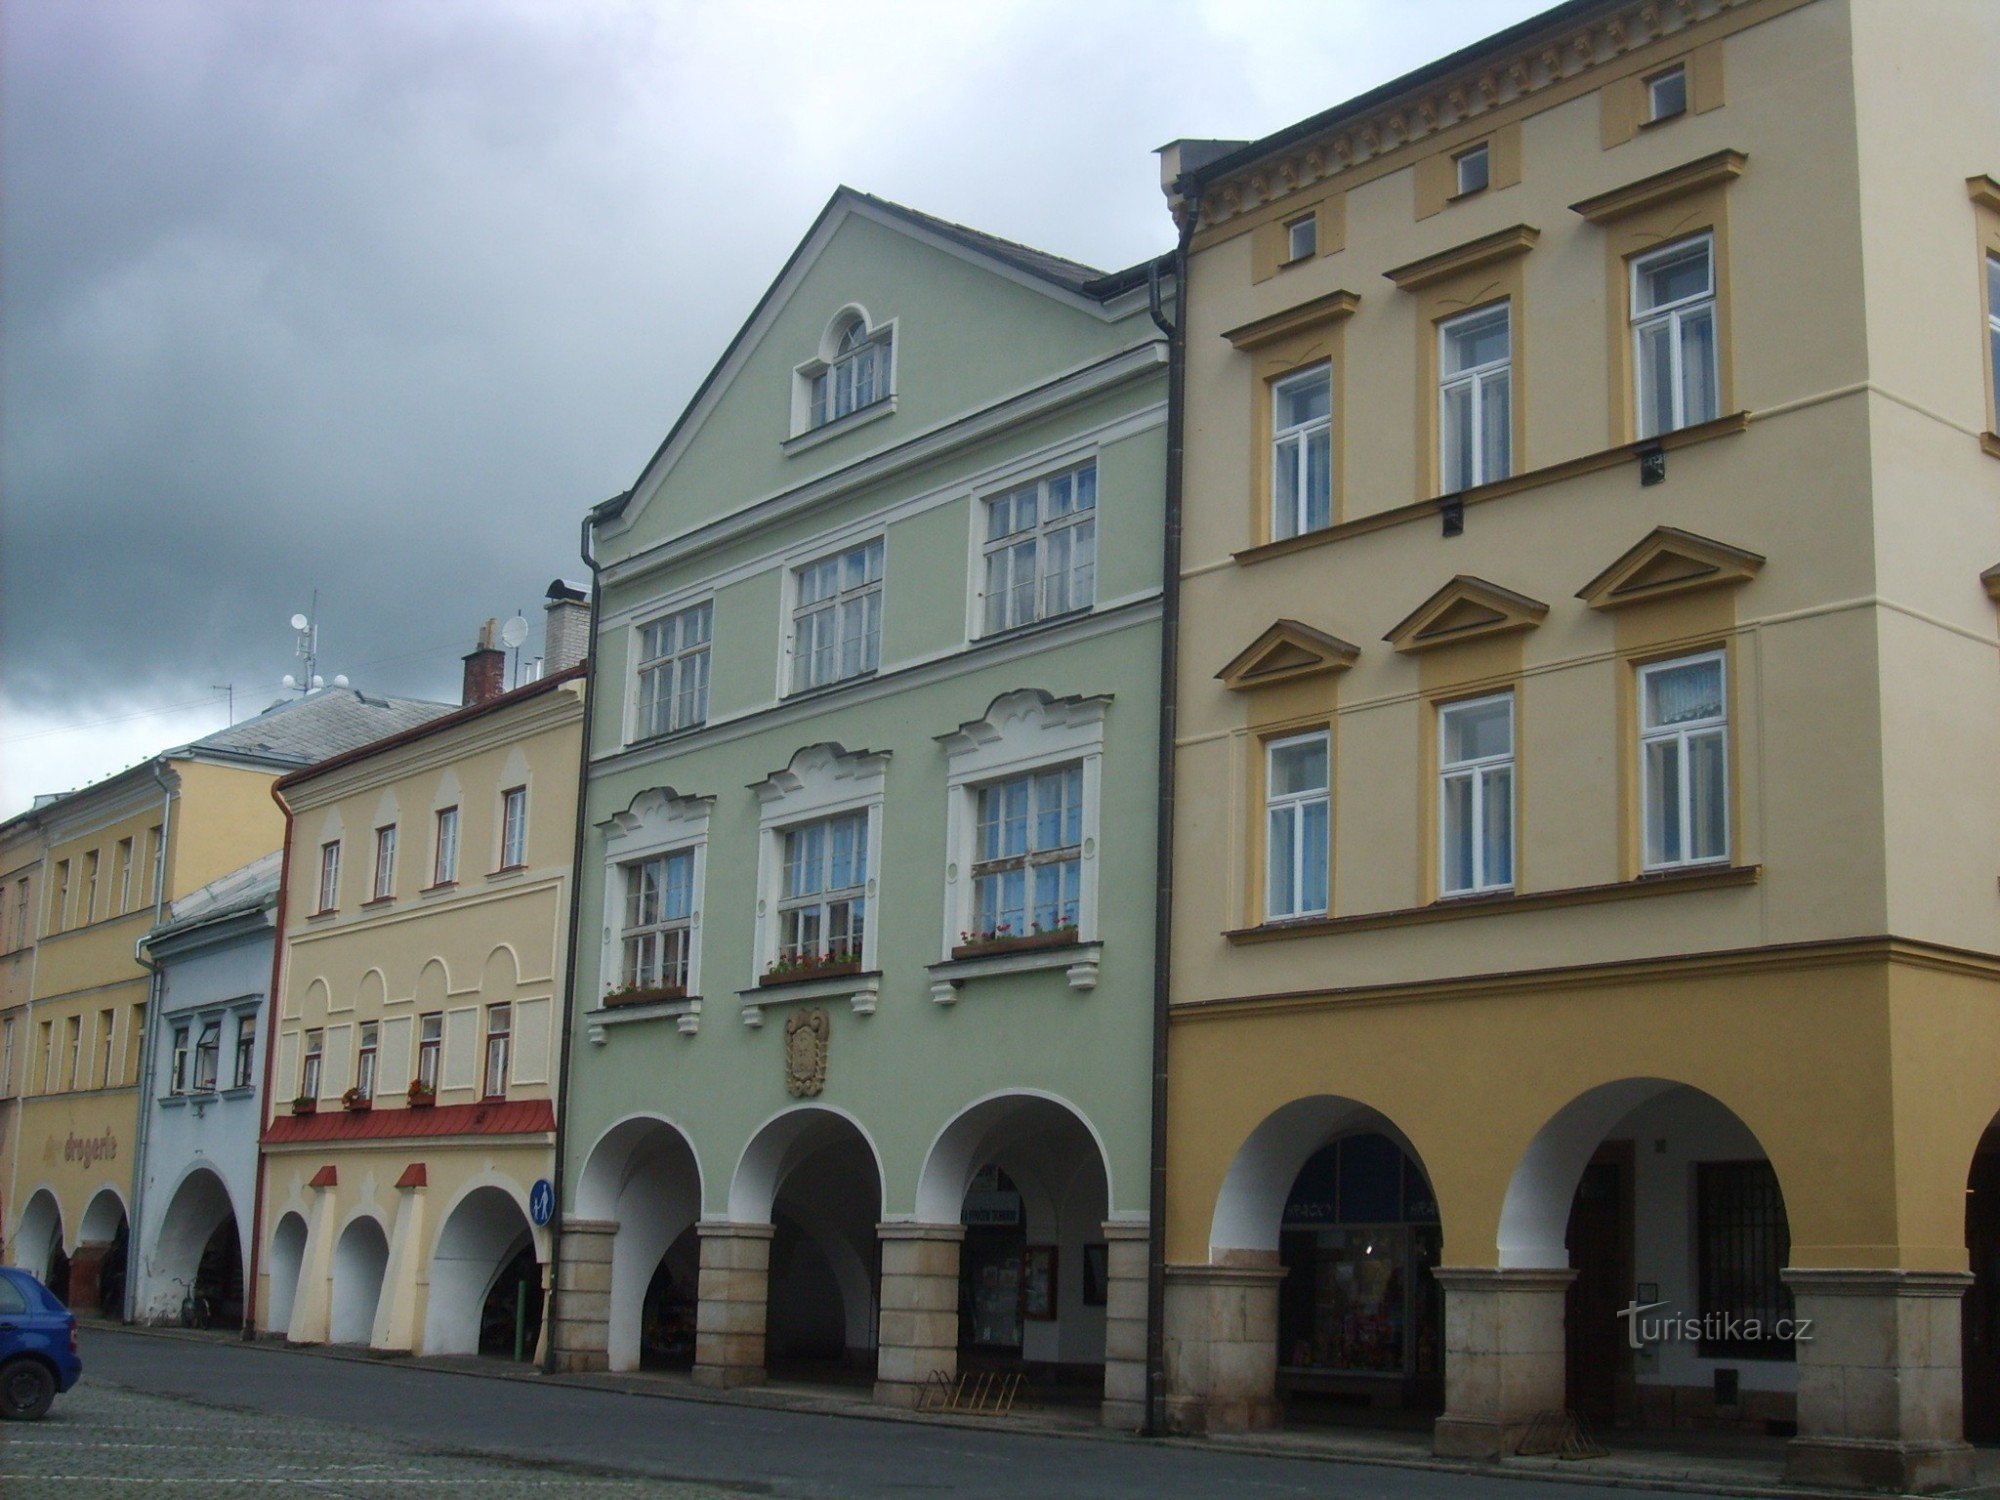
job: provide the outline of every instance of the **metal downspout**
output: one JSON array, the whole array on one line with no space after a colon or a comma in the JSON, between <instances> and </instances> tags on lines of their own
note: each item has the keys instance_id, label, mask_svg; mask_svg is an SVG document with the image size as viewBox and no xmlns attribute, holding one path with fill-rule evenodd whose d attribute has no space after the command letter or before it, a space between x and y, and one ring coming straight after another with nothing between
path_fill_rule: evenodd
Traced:
<instances>
[{"instance_id":1,"label":"metal downspout","mask_svg":"<svg viewBox=\"0 0 2000 1500\"><path fill-rule=\"evenodd\" d=\"M1174 879L1175 763L1182 515L1188 255L1195 215L1192 203L1181 218L1174 258L1174 316L1170 324L1163 315L1157 261L1149 277L1149 306L1155 322L1169 337L1169 403L1163 537L1159 699L1154 964L1145 1401L1144 1435L1161 1436L1167 1432L1164 1318L1165 1309L1167 1085L1171 920Z\"/></svg>"},{"instance_id":2,"label":"metal downspout","mask_svg":"<svg viewBox=\"0 0 2000 1500\"><path fill-rule=\"evenodd\" d=\"M150 972L149 991L136 1078L137 1104L135 1129L132 1209L128 1226L127 1259L121 1314L127 1324L135 1320L138 1278L135 1274L134 1258L142 1251L141 1240L144 1207L146 1154L149 1131L151 1071L164 989L162 969L142 952L145 942L144 935L134 941L134 960ZM175 791L161 775L163 760L155 760L149 770L164 795L159 855L154 872L154 919L151 927L159 927L163 914Z\"/></svg>"},{"instance_id":3,"label":"metal downspout","mask_svg":"<svg viewBox=\"0 0 2000 1500\"><path fill-rule=\"evenodd\" d=\"M597 664L595 633L601 598L600 568L592 550L593 515L587 512L580 530L580 553L592 576L577 784L565 974L556 1106L555 1157L552 1181L554 1207L550 1223L549 1282L543 1316L545 1350L542 1363L542 1373L555 1374L560 1255L566 1183L565 1163L579 944L579 922L582 887L581 865L587 832L587 796Z\"/></svg>"},{"instance_id":4,"label":"metal downspout","mask_svg":"<svg viewBox=\"0 0 2000 1500\"><path fill-rule=\"evenodd\" d=\"M269 1112L276 1053L276 1028L285 950L285 932L289 891L289 872L293 841L293 813L274 780L269 793L285 817L280 876L274 916L272 973L259 1026L259 1038L264 1050L263 1082L256 1109L258 1144L253 1193L250 1252L247 1263L242 1338L249 1342L256 1337L257 1282L260 1266L265 1200L266 1162L262 1138Z\"/></svg>"}]
</instances>

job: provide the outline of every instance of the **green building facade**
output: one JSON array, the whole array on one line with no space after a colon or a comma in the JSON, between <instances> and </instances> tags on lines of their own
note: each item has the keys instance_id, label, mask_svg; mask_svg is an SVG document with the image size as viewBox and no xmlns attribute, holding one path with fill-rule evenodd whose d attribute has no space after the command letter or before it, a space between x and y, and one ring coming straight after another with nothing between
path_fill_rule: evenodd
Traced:
<instances>
[{"instance_id":1,"label":"green building facade","mask_svg":"<svg viewBox=\"0 0 2000 1500\"><path fill-rule=\"evenodd\" d=\"M564 1153L554 1358L565 1369L692 1365L697 1380L727 1386L783 1376L873 1378L878 1399L909 1405L927 1383L969 1367L1029 1371L1038 1385L1102 1399L1106 1422L1137 1424L1143 1393L1160 618L1168 354L1149 265L1109 275L844 189L836 194L632 489L592 514L589 537L599 586Z\"/></svg>"}]
</instances>

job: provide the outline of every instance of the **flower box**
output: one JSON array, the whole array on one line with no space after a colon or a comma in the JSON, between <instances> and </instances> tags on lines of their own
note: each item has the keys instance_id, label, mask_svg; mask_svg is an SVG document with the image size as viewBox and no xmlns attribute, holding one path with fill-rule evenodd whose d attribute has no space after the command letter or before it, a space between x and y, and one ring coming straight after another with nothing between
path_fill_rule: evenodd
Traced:
<instances>
[{"instance_id":1,"label":"flower box","mask_svg":"<svg viewBox=\"0 0 2000 1500\"><path fill-rule=\"evenodd\" d=\"M372 1107L372 1096L361 1093L358 1089L349 1089L343 1094L341 1102L344 1109L349 1112L368 1112Z\"/></svg>"},{"instance_id":2,"label":"flower box","mask_svg":"<svg viewBox=\"0 0 2000 1500\"><path fill-rule=\"evenodd\" d=\"M955 961L1026 951L1073 946L1079 941L1078 928L1065 927L1047 931L1016 935L983 935L961 934L966 940L952 949L951 957Z\"/></svg>"},{"instance_id":3,"label":"flower box","mask_svg":"<svg viewBox=\"0 0 2000 1500\"><path fill-rule=\"evenodd\" d=\"M802 962L795 961L789 964L775 964L759 980L759 986L767 987L810 980L856 975L862 971L861 961L857 956L820 961Z\"/></svg>"},{"instance_id":4,"label":"flower box","mask_svg":"<svg viewBox=\"0 0 2000 1500\"><path fill-rule=\"evenodd\" d=\"M651 987L632 987L606 992L601 1003L604 1008L614 1008L685 999L687 994L685 985Z\"/></svg>"},{"instance_id":5,"label":"flower box","mask_svg":"<svg viewBox=\"0 0 2000 1500\"><path fill-rule=\"evenodd\" d=\"M302 1116L316 1114L317 1098L301 1096L294 1099L291 1104L291 1113L295 1116Z\"/></svg>"},{"instance_id":6,"label":"flower box","mask_svg":"<svg viewBox=\"0 0 2000 1500\"><path fill-rule=\"evenodd\" d=\"M414 1080L408 1089L407 1100L409 1108L424 1108L433 1107L436 1102L435 1089Z\"/></svg>"}]
</instances>

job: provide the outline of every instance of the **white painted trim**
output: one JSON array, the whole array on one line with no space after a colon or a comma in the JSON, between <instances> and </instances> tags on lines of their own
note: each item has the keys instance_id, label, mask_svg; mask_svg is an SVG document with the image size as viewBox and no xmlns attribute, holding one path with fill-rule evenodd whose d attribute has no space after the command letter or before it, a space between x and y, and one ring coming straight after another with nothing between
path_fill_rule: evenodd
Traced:
<instances>
[{"instance_id":1,"label":"white painted trim","mask_svg":"<svg viewBox=\"0 0 2000 1500\"><path fill-rule=\"evenodd\" d=\"M882 866L883 810L889 757L888 752L850 751L829 742L799 749L784 769L750 785L761 803L752 963L747 985L755 989L764 971L776 957L778 904L781 898L783 836L787 830L812 822L856 812L865 812L867 845L864 891L866 910L861 961L864 972L880 969L879 877Z\"/></svg>"},{"instance_id":2,"label":"white painted trim","mask_svg":"<svg viewBox=\"0 0 2000 1500\"><path fill-rule=\"evenodd\" d=\"M714 797L683 796L667 786L642 790L623 809L597 825L604 846L602 924L598 981L620 972L621 921L625 903L622 881L626 867L647 858L689 850L693 853L687 988L689 997L700 996L703 913L706 873L706 848ZM601 1008L601 995L592 1008Z\"/></svg>"}]
</instances>

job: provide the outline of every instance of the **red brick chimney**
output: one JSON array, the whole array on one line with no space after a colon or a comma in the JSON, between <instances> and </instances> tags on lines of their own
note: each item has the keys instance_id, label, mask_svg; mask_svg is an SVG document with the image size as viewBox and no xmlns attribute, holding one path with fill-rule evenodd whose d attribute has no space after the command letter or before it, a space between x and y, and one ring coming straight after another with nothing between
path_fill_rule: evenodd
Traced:
<instances>
[{"instance_id":1,"label":"red brick chimney","mask_svg":"<svg viewBox=\"0 0 2000 1500\"><path fill-rule=\"evenodd\" d=\"M478 646L464 657L462 704L468 706L490 700L505 691L505 653L497 644L498 621L490 618L480 630Z\"/></svg>"}]
</instances>

